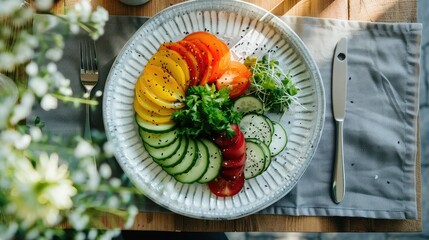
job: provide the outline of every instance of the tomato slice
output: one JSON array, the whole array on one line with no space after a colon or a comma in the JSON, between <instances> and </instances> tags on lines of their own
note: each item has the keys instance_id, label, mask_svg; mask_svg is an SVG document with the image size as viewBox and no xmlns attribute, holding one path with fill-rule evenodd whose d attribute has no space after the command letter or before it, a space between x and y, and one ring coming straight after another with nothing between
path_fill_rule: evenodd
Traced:
<instances>
[{"instance_id":1,"label":"tomato slice","mask_svg":"<svg viewBox=\"0 0 429 240\"><path fill-rule=\"evenodd\" d=\"M230 52L226 52L213 66L213 72L209 79L209 83L211 83L215 81L221 77L229 68L229 66L231 62L231 54Z\"/></svg>"},{"instance_id":2,"label":"tomato slice","mask_svg":"<svg viewBox=\"0 0 429 240\"><path fill-rule=\"evenodd\" d=\"M238 124L231 124L231 128L235 131L235 135L233 137L229 138L228 139L225 132L220 133L218 136L213 139L214 141L219 147L224 148L231 146L237 142L240 132L241 132L239 128Z\"/></svg>"},{"instance_id":3,"label":"tomato slice","mask_svg":"<svg viewBox=\"0 0 429 240\"><path fill-rule=\"evenodd\" d=\"M229 68L230 69L234 69L238 71L239 75L243 77L250 78L252 74L250 70L242 63L237 61L230 61Z\"/></svg>"},{"instance_id":4,"label":"tomato slice","mask_svg":"<svg viewBox=\"0 0 429 240\"><path fill-rule=\"evenodd\" d=\"M222 149L222 155L224 159L236 159L242 156L242 154L244 154L246 150L246 144L243 133L241 132L240 131L239 137L236 143L233 145L229 147Z\"/></svg>"},{"instance_id":5,"label":"tomato slice","mask_svg":"<svg viewBox=\"0 0 429 240\"><path fill-rule=\"evenodd\" d=\"M199 84L200 80L203 76L205 71L206 71L207 66L204 58L200 49L200 48L196 47L198 46L192 42L184 40L183 40L176 42L178 43L184 47L190 52L192 53L197 61L197 64L199 73L198 80L196 84Z\"/></svg>"},{"instance_id":6,"label":"tomato slice","mask_svg":"<svg viewBox=\"0 0 429 240\"><path fill-rule=\"evenodd\" d=\"M239 174L236 178L230 179L225 177L219 176L212 181L212 182L208 183L208 186L212 193L213 193L217 196L222 197L229 197L234 195L240 192L244 185L245 177L244 179L244 174Z\"/></svg>"},{"instance_id":7,"label":"tomato slice","mask_svg":"<svg viewBox=\"0 0 429 240\"><path fill-rule=\"evenodd\" d=\"M231 60L231 54L227 45L221 40L214 35L210 33L206 32L195 32L185 36L184 40L194 41L198 40L204 44L213 56L213 60L212 65L213 71L208 80L208 83L214 82L217 79L228 69L229 64Z\"/></svg>"},{"instance_id":8,"label":"tomato slice","mask_svg":"<svg viewBox=\"0 0 429 240\"><path fill-rule=\"evenodd\" d=\"M204 85L208 83L210 77L213 71L213 66L212 66L214 61L212 53L210 52L208 48L201 40L197 39L193 39L192 42L193 43L200 49L203 59L204 63L206 67L204 72L202 74L200 81L200 85Z\"/></svg>"},{"instance_id":9,"label":"tomato slice","mask_svg":"<svg viewBox=\"0 0 429 240\"><path fill-rule=\"evenodd\" d=\"M235 168L243 166L245 164L247 156L245 151L240 157L232 159L226 159L224 158L222 162L222 168L226 169L227 168Z\"/></svg>"},{"instance_id":10,"label":"tomato slice","mask_svg":"<svg viewBox=\"0 0 429 240\"><path fill-rule=\"evenodd\" d=\"M200 75L197 60L193 54L184 47L178 43L176 42L167 42L169 43L164 43L160 46L159 50L164 50L166 49L175 51L179 53L185 60L189 68L190 80L190 81L189 85L192 86L196 85L198 83L199 75Z\"/></svg>"},{"instance_id":11,"label":"tomato slice","mask_svg":"<svg viewBox=\"0 0 429 240\"><path fill-rule=\"evenodd\" d=\"M250 81L248 77L244 77L240 75L240 72L236 69L229 69L217 80L216 81L216 86L218 90L222 89L223 88L228 88L230 91L230 98L234 99L244 94L247 89L250 85Z\"/></svg>"},{"instance_id":12,"label":"tomato slice","mask_svg":"<svg viewBox=\"0 0 429 240\"><path fill-rule=\"evenodd\" d=\"M223 168L221 171L221 176L227 179L235 179L240 177L240 175L243 175L244 167L246 166L242 165L234 168Z\"/></svg>"}]
</instances>

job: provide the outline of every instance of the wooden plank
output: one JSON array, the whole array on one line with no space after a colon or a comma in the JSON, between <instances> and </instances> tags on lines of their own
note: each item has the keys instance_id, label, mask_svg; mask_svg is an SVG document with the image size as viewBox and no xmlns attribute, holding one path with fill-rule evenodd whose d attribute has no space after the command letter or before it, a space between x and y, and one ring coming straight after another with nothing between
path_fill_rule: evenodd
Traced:
<instances>
[{"instance_id":1,"label":"wooden plank","mask_svg":"<svg viewBox=\"0 0 429 240\"><path fill-rule=\"evenodd\" d=\"M417 22L417 1L401 0L363 0L355 1L349 0L349 6L350 20L358 20L376 22Z\"/></svg>"},{"instance_id":2,"label":"wooden plank","mask_svg":"<svg viewBox=\"0 0 429 240\"><path fill-rule=\"evenodd\" d=\"M348 20L348 0L316 0L318 1L310 0L288 0L284 2L284 14L292 16L306 16L328 18L334 18Z\"/></svg>"}]
</instances>

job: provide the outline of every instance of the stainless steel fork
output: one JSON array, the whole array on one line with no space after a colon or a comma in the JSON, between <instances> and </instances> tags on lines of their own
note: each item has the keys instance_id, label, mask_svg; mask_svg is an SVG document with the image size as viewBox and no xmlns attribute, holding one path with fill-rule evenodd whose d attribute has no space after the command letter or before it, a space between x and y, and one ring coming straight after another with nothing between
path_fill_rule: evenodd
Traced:
<instances>
[{"instance_id":1,"label":"stainless steel fork","mask_svg":"<svg viewBox=\"0 0 429 240\"><path fill-rule=\"evenodd\" d=\"M99 76L97 59L95 43L93 40L84 40L80 42L80 56L81 60L80 65L80 79L83 86L86 90L85 98L90 99L92 90L96 85L98 81ZM86 111L84 131L84 137L87 139L92 140L91 134L90 121L90 108L89 104L86 104Z\"/></svg>"}]
</instances>

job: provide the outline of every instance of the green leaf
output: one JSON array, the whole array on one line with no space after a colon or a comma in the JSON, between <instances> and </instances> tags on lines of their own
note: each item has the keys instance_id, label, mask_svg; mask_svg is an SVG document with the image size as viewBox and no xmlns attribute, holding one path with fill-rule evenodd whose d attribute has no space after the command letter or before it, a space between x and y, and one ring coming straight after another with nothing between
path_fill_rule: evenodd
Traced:
<instances>
[{"instance_id":1,"label":"green leaf","mask_svg":"<svg viewBox=\"0 0 429 240\"><path fill-rule=\"evenodd\" d=\"M222 89L217 91L215 85L205 85L203 86L194 86L189 88L186 93L186 107L173 113L172 118L178 125L180 134L190 137L194 137L202 135L209 137L215 132L227 132L227 134L235 134L230 125L233 123L238 123L241 119L241 113L234 110L232 102L229 97L229 89Z\"/></svg>"}]
</instances>

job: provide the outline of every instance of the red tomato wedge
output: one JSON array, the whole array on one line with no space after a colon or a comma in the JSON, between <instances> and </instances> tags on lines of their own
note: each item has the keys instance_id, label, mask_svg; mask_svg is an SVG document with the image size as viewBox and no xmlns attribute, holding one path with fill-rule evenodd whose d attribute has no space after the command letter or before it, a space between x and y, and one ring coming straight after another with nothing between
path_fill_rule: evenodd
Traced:
<instances>
[{"instance_id":1,"label":"red tomato wedge","mask_svg":"<svg viewBox=\"0 0 429 240\"><path fill-rule=\"evenodd\" d=\"M240 177L240 175L243 175L244 167L244 165L233 168L223 168L221 171L221 176L227 179L235 179Z\"/></svg>"},{"instance_id":2,"label":"red tomato wedge","mask_svg":"<svg viewBox=\"0 0 429 240\"><path fill-rule=\"evenodd\" d=\"M212 53L210 52L208 48L202 41L198 39L195 39L191 41L199 48L203 57L204 65L205 63L206 68L201 77L200 81L200 85L204 85L208 83L210 77L213 71L213 66L212 66L214 61Z\"/></svg>"},{"instance_id":3,"label":"red tomato wedge","mask_svg":"<svg viewBox=\"0 0 429 240\"><path fill-rule=\"evenodd\" d=\"M241 132L239 128L238 124L231 124L231 128L235 131L235 135L233 137L229 138L227 138L225 133L224 132L219 134L218 136L213 139L214 141L219 147L224 148L231 146L236 143L238 139Z\"/></svg>"},{"instance_id":4,"label":"red tomato wedge","mask_svg":"<svg viewBox=\"0 0 429 240\"><path fill-rule=\"evenodd\" d=\"M179 53L185 60L189 68L190 77L190 81L189 86L193 86L197 84L200 74L197 60L193 54L184 47L178 43L176 42L167 42L169 43L164 43L160 46L159 50L163 50L166 49L175 51Z\"/></svg>"},{"instance_id":5,"label":"red tomato wedge","mask_svg":"<svg viewBox=\"0 0 429 240\"><path fill-rule=\"evenodd\" d=\"M240 192L244 185L245 177L244 179L244 174L241 174L236 177L237 178L229 179L225 177L219 176L212 181L212 182L208 183L208 186L212 193L213 193L217 196L222 197L229 197L234 195Z\"/></svg>"},{"instance_id":6,"label":"red tomato wedge","mask_svg":"<svg viewBox=\"0 0 429 240\"><path fill-rule=\"evenodd\" d=\"M245 151L240 157L232 159L226 159L224 158L222 162L222 168L224 169L231 168L235 168L239 167L244 166L247 156Z\"/></svg>"},{"instance_id":7,"label":"red tomato wedge","mask_svg":"<svg viewBox=\"0 0 429 240\"><path fill-rule=\"evenodd\" d=\"M236 159L240 157L245 153L246 149L246 144L244 136L242 132L240 132L239 137L236 143L233 145L229 147L225 148L222 149L222 155L224 159Z\"/></svg>"},{"instance_id":8,"label":"red tomato wedge","mask_svg":"<svg viewBox=\"0 0 429 240\"><path fill-rule=\"evenodd\" d=\"M197 62L198 70L199 72L198 81L195 85L199 84L200 80L202 77L207 67L207 66L204 60L202 53L200 49L197 45L192 42L184 40L183 40L176 42L178 43L184 47L190 52L192 53L195 58Z\"/></svg>"}]
</instances>

